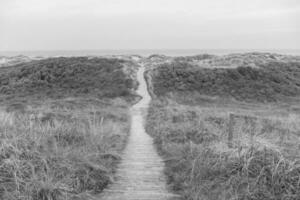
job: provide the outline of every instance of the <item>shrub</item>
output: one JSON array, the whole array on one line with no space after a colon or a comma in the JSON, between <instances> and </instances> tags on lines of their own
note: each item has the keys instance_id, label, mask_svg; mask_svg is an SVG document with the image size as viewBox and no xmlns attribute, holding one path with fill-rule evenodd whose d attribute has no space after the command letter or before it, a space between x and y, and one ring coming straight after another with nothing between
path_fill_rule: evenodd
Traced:
<instances>
[{"instance_id":1,"label":"shrub","mask_svg":"<svg viewBox=\"0 0 300 200\"><path fill-rule=\"evenodd\" d=\"M255 68L247 66L242 66L235 68L203 68L182 62L176 62L171 64L164 64L156 68L151 71L153 86L153 92L159 97L164 97L169 93L192 92L196 92L203 95L226 97L232 97L238 100L245 101L265 102L268 101L273 102L286 97L296 97L300 95L300 63L286 63L274 62L263 65L259 68Z\"/></svg>"},{"instance_id":2,"label":"shrub","mask_svg":"<svg viewBox=\"0 0 300 200\"><path fill-rule=\"evenodd\" d=\"M129 76L129 74L125 74L123 68L125 61L116 59L79 57L67 58L61 57L59 58L52 58L24 63L0 69L0 94L4 100L6 97L22 98L26 98L30 99L35 98L61 98L65 97L87 95L95 97L104 98L106 97L113 98L120 96L120 95L129 97L133 96L132 90L134 86L134 81Z\"/></svg>"}]
</instances>

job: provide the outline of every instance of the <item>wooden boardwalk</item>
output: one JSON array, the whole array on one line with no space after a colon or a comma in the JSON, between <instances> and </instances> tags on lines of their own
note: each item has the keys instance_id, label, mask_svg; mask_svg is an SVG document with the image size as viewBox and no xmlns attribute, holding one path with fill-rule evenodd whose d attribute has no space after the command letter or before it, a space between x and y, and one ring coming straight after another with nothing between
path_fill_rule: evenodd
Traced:
<instances>
[{"instance_id":1,"label":"wooden boardwalk","mask_svg":"<svg viewBox=\"0 0 300 200\"><path fill-rule=\"evenodd\" d=\"M151 99L148 93L146 83L143 75L144 71L144 67L141 67L138 72L138 80L140 84L137 92L144 98L134 106L131 111L132 116L131 133L128 143L123 155L121 163L119 165L116 175L117 176L116 181L101 194L100 200L168 200L179 199L177 196L172 194L167 190L165 177L163 173L164 163L157 153L154 147L152 138L145 132L143 110L148 107L148 105Z\"/></svg>"}]
</instances>

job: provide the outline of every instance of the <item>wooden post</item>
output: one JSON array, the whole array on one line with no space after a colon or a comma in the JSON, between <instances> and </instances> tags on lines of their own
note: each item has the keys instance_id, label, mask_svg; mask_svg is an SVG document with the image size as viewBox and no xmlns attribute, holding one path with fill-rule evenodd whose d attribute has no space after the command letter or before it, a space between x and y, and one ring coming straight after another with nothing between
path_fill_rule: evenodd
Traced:
<instances>
[{"instance_id":1,"label":"wooden post","mask_svg":"<svg viewBox=\"0 0 300 200\"><path fill-rule=\"evenodd\" d=\"M267 159L267 149L265 145L264 150L264 163L266 163Z\"/></svg>"},{"instance_id":2,"label":"wooden post","mask_svg":"<svg viewBox=\"0 0 300 200\"><path fill-rule=\"evenodd\" d=\"M229 148L233 148L233 143L232 139L233 140L234 120L234 114L230 113L229 118L228 133L228 146Z\"/></svg>"},{"instance_id":3,"label":"wooden post","mask_svg":"<svg viewBox=\"0 0 300 200\"><path fill-rule=\"evenodd\" d=\"M204 129L204 123L203 119L200 119L200 128L202 132Z\"/></svg>"},{"instance_id":4,"label":"wooden post","mask_svg":"<svg viewBox=\"0 0 300 200\"><path fill-rule=\"evenodd\" d=\"M283 146L286 138L288 134L288 130L282 129L280 131L280 146Z\"/></svg>"},{"instance_id":5,"label":"wooden post","mask_svg":"<svg viewBox=\"0 0 300 200\"><path fill-rule=\"evenodd\" d=\"M255 121L252 117L250 124L251 125L250 132L250 137L251 147L253 147L254 143L255 128L257 127L255 127L256 125Z\"/></svg>"}]
</instances>

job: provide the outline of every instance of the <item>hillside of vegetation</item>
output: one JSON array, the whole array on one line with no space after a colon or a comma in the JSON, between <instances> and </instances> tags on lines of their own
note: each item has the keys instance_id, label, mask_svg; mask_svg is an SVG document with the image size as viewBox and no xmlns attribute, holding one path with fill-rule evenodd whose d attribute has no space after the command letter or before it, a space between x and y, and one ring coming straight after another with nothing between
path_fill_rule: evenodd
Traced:
<instances>
[{"instance_id":1,"label":"hillside of vegetation","mask_svg":"<svg viewBox=\"0 0 300 200\"><path fill-rule=\"evenodd\" d=\"M71 97L86 95L98 98L109 98L122 97L131 102L134 98L133 90L136 86L136 82L130 77L130 74L125 74L124 65L128 65L127 61L116 59L96 58L80 57L68 58L60 57L28 62L8 67L4 67L0 68L0 96L2 101L7 100L20 98L23 99L63 98L73 96Z\"/></svg>"},{"instance_id":2,"label":"hillside of vegetation","mask_svg":"<svg viewBox=\"0 0 300 200\"><path fill-rule=\"evenodd\" d=\"M171 93L177 93L196 92L202 95L230 98L241 101L268 102L274 102L289 97L298 97L300 94L300 62L272 62L260 65L259 67L242 66L230 68L207 68L183 62L173 62L169 64L163 64L151 71L152 82L154 94L159 97L163 97Z\"/></svg>"},{"instance_id":3,"label":"hillside of vegetation","mask_svg":"<svg viewBox=\"0 0 300 200\"><path fill-rule=\"evenodd\" d=\"M194 200L229 200L236 199L267 200L284 199L295 200L300 199L300 173L299 158L300 128L299 124L300 74L300 62L294 57L270 54L262 54L250 53L223 56L203 55L186 57L168 58L163 61L159 60L152 65L148 62L148 70L145 76L148 82L148 87L152 100L148 111L146 123L146 130L154 139L156 148L165 161L165 173L168 179L168 184L171 189L181 195L183 199Z\"/></svg>"},{"instance_id":4,"label":"hillside of vegetation","mask_svg":"<svg viewBox=\"0 0 300 200\"><path fill-rule=\"evenodd\" d=\"M1 100L0 111L0 199L15 200L25 199L30 200L53 200L74 199L83 200L90 199L98 193L102 192L105 187L114 180L114 173L121 158L120 154L125 147L129 132L131 119L129 113L129 108L136 99L135 89L136 85L135 75L136 65L128 61L102 58L73 57L75 58L51 58L43 60L27 62L12 66L0 68L0 96Z\"/></svg>"},{"instance_id":5,"label":"hillside of vegetation","mask_svg":"<svg viewBox=\"0 0 300 200\"><path fill-rule=\"evenodd\" d=\"M209 200L225 200L240 199L263 200L285 199L296 200L300 198L300 184L299 148L300 136L299 115L291 114L286 116L278 115L267 109L263 110L230 108L217 108L183 105L170 100L166 103L156 99L152 101L148 112L146 130L154 139L156 147L165 161L165 173L168 178L169 187L183 197L183 199L194 200L204 199ZM229 113L237 113L244 117L235 119L233 126L233 148L228 147L228 132L230 124ZM256 116L255 120L249 121L248 115ZM265 112L267 116L263 117L255 113Z\"/></svg>"},{"instance_id":6,"label":"hillside of vegetation","mask_svg":"<svg viewBox=\"0 0 300 200\"><path fill-rule=\"evenodd\" d=\"M32 60L38 60L43 58L40 57L30 57L21 55L15 56L1 56L0 54L0 67L3 67L10 66L22 63L29 62Z\"/></svg>"},{"instance_id":7,"label":"hillside of vegetation","mask_svg":"<svg viewBox=\"0 0 300 200\"><path fill-rule=\"evenodd\" d=\"M212 67L235 67L243 65L257 66L271 62L298 62L300 61L300 57L298 56L284 55L272 53L248 52L250 53L238 53L234 54L222 55L217 56L217 55L204 54L192 56L181 57L177 57L173 60L182 62L188 62L203 66Z\"/></svg>"}]
</instances>

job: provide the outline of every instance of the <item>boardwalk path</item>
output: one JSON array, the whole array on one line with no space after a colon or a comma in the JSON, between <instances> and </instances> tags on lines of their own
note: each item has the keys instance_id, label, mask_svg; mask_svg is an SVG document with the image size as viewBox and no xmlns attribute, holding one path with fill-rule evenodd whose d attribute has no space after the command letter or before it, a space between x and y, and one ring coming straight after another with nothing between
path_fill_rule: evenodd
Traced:
<instances>
[{"instance_id":1,"label":"boardwalk path","mask_svg":"<svg viewBox=\"0 0 300 200\"><path fill-rule=\"evenodd\" d=\"M142 110L147 108L151 98L147 90L147 86L143 76L144 70L143 65L139 70L137 76L140 84L137 93L144 98L132 107L131 113L132 115L131 134L127 146L122 157L122 161L119 166L117 172L117 180L107 189L103 193L100 198L102 200L166 200L175 199L175 196L169 193L166 188L166 183L163 171L164 164L154 148L152 139L145 131L143 114Z\"/></svg>"}]
</instances>

